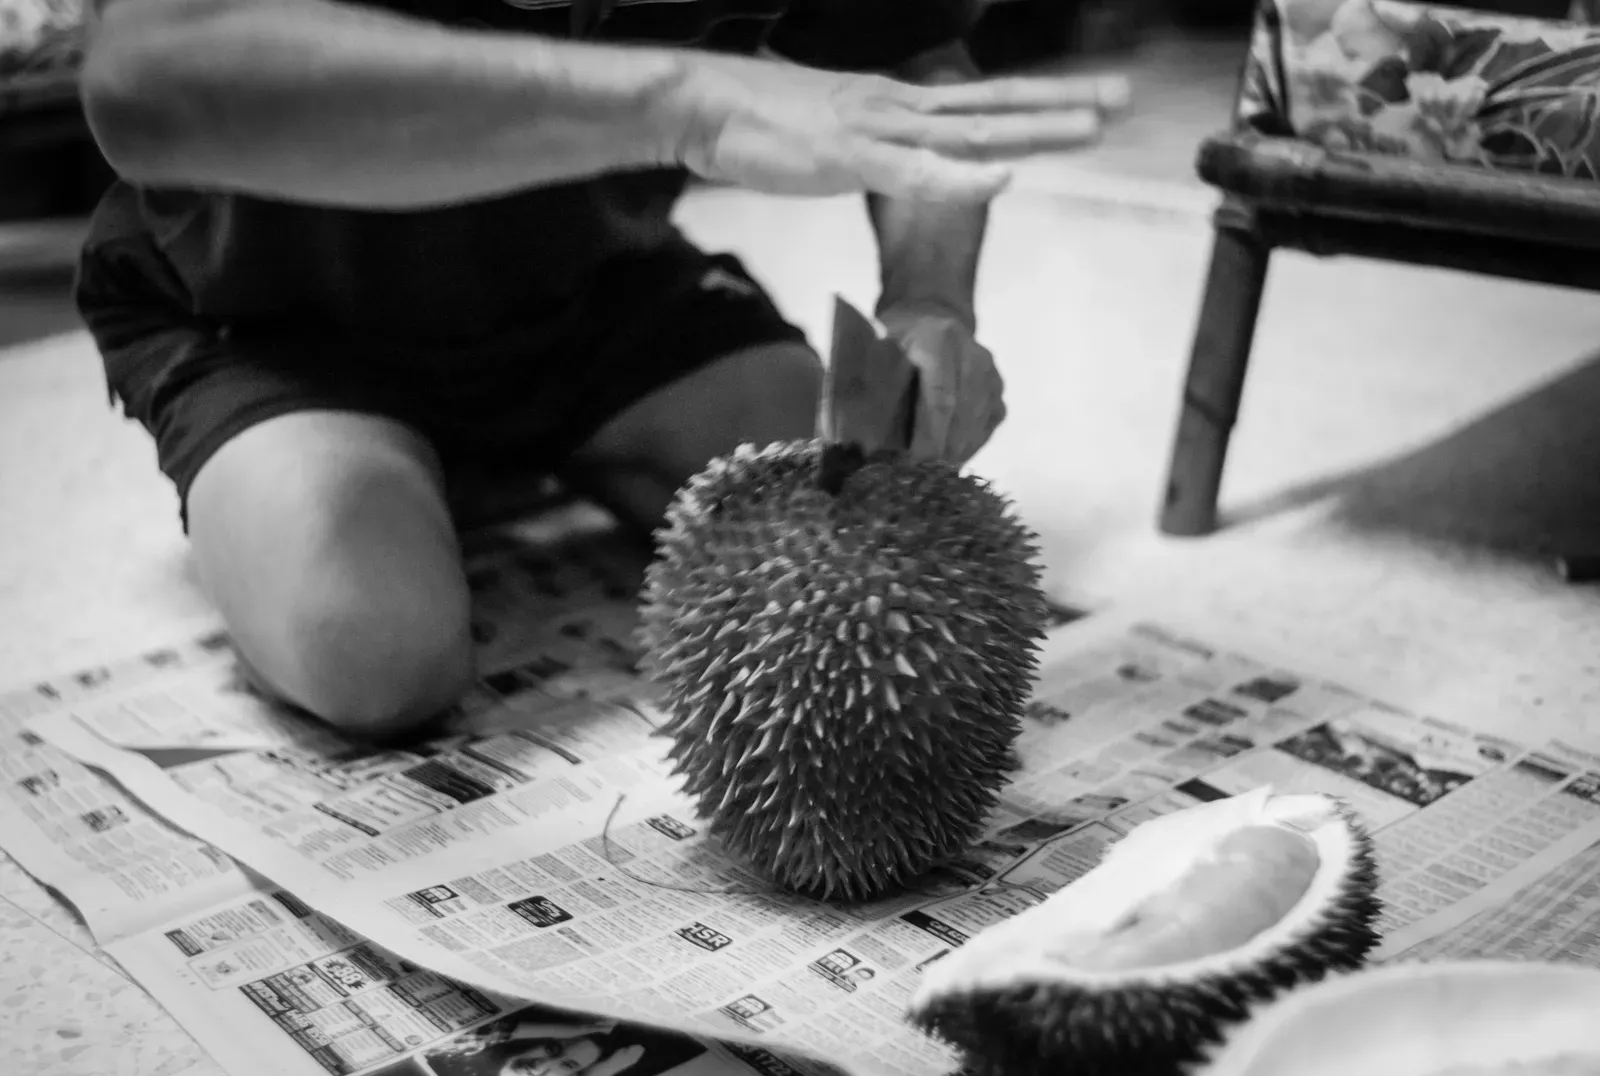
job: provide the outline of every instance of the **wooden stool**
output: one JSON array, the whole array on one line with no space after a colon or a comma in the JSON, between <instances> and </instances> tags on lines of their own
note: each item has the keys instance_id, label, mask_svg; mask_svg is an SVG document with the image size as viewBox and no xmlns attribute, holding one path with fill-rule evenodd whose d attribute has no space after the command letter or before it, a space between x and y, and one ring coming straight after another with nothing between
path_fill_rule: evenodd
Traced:
<instances>
[{"instance_id":1,"label":"wooden stool","mask_svg":"<svg viewBox=\"0 0 1600 1076\"><path fill-rule=\"evenodd\" d=\"M1537 22L1387 0L1345 0L1345 5L1366 5L1402 43L1399 53L1351 62L1345 115L1333 72L1298 69L1318 21L1306 8L1336 9L1331 0L1263 0L1230 131L1204 142L1197 163L1200 176L1225 195L1214 217L1214 245L1184 389L1159 527L1170 536L1198 536L1214 532L1227 447L1239 408L1270 256L1278 248L1324 256L1353 255L1600 291L1600 30L1571 23ZM1430 136L1402 139L1375 122L1389 109L1412 109L1411 87L1459 98L1463 106Z\"/></svg>"}]
</instances>

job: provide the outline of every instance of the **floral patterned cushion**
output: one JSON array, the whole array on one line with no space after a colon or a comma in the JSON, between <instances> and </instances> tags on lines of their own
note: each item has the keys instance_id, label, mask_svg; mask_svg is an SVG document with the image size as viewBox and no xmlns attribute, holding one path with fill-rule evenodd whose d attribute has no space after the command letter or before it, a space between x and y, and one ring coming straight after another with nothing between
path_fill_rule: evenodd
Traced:
<instances>
[{"instance_id":1,"label":"floral patterned cushion","mask_svg":"<svg viewBox=\"0 0 1600 1076\"><path fill-rule=\"evenodd\" d=\"M85 0L0 0L0 116L13 110L71 99L76 93L76 74L82 58L85 29Z\"/></svg>"},{"instance_id":2,"label":"floral patterned cushion","mask_svg":"<svg viewBox=\"0 0 1600 1076\"><path fill-rule=\"evenodd\" d=\"M1263 0L1238 104L1237 122L1264 133L1297 137L1331 150L1403 156L1416 159L1600 180L1600 26L1578 21L1539 21L1398 0ZM1577 17L1597 6L1582 0L1573 8Z\"/></svg>"}]
</instances>

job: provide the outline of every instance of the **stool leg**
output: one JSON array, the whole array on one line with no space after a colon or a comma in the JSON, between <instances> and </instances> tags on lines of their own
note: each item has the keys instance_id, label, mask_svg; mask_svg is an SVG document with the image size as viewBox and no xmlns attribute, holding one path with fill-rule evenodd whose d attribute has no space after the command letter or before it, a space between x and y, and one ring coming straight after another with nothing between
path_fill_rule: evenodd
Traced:
<instances>
[{"instance_id":1,"label":"stool leg","mask_svg":"<svg viewBox=\"0 0 1600 1076\"><path fill-rule=\"evenodd\" d=\"M1159 530L1171 536L1203 536L1215 531L1218 499L1229 440L1239 407L1271 250L1249 227L1246 214L1224 207L1217 222L1212 256L1184 389Z\"/></svg>"}]
</instances>

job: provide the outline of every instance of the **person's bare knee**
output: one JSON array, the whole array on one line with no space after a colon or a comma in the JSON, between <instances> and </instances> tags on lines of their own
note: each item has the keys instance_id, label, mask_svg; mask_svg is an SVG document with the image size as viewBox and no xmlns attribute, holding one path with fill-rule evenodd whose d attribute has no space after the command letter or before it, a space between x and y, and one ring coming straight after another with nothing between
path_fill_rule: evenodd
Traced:
<instances>
[{"instance_id":1,"label":"person's bare knee","mask_svg":"<svg viewBox=\"0 0 1600 1076\"><path fill-rule=\"evenodd\" d=\"M456 703L473 681L473 657L465 605L441 609L410 588L400 585L382 592L352 582L344 569L307 572L307 585L292 605L284 629L295 640L286 660L290 700L339 728L366 737L388 737L412 731Z\"/></svg>"},{"instance_id":2,"label":"person's bare knee","mask_svg":"<svg viewBox=\"0 0 1600 1076\"><path fill-rule=\"evenodd\" d=\"M415 434L385 419L339 412L311 412L282 416L250 428L225 444L200 471L188 494L190 536L202 577L244 658L275 694L331 723L367 736L402 732L452 705L472 681L468 594L452 525L431 451Z\"/></svg>"}]
</instances>

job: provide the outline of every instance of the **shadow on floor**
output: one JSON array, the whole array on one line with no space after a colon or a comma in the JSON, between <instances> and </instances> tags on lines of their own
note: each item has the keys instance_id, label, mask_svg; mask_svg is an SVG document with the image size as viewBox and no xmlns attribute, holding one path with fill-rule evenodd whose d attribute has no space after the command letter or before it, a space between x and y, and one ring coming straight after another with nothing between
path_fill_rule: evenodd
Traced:
<instances>
[{"instance_id":1,"label":"shadow on floor","mask_svg":"<svg viewBox=\"0 0 1600 1076\"><path fill-rule=\"evenodd\" d=\"M1313 480L1226 512L1225 525L1234 526L1282 513L1330 497L1338 498L1329 522L1359 531L1404 533L1428 542L1465 546L1523 557L1600 552L1600 357L1599 353L1582 366L1466 424L1426 446L1371 467Z\"/></svg>"},{"instance_id":2,"label":"shadow on floor","mask_svg":"<svg viewBox=\"0 0 1600 1076\"><path fill-rule=\"evenodd\" d=\"M78 331L82 324L72 298L72 271L70 267L51 266L37 269L10 269L0 273L0 355L0 360L4 359L5 349L54 336Z\"/></svg>"}]
</instances>

